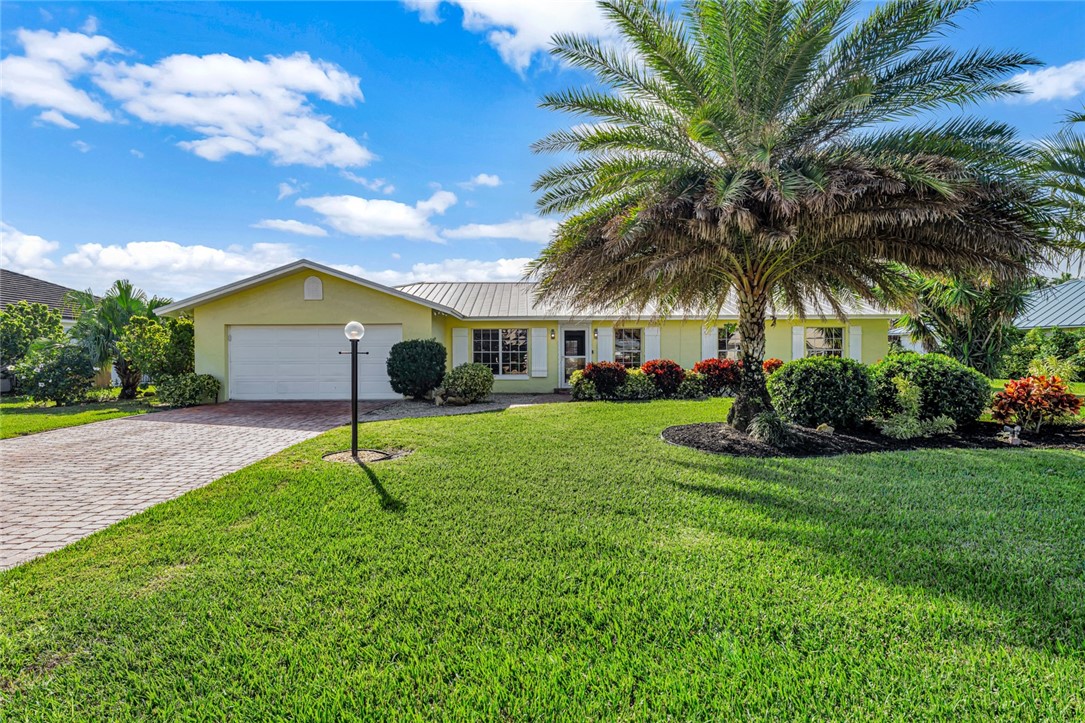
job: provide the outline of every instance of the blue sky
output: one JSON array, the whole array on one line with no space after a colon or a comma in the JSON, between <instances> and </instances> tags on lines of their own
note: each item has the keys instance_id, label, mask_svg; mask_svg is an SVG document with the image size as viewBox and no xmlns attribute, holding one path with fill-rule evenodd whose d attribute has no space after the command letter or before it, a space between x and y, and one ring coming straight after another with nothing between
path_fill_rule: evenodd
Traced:
<instances>
[{"instance_id":1,"label":"blue sky","mask_svg":"<svg viewBox=\"0 0 1085 723\"><path fill-rule=\"evenodd\" d=\"M2 265L71 286L101 290L115 278L129 278L150 292L181 297L305 256L389 284L428 279L515 279L544 242L554 220L535 217L531 181L554 159L532 155L529 144L569 121L535 107L542 93L586 81L580 73L554 65L543 52L550 34L570 30L605 34L606 29L592 3L482 0L463 3L405 2L295 4L25 3L1 5L2 102ZM1012 122L1030 139L1051 131L1068 108L1082 107L1085 86L1085 3L991 3L969 17L951 44L1026 50L1049 65L1023 79L1036 91L1031 97L975 109L978 113Z\"/></svg>"}]
</instances>

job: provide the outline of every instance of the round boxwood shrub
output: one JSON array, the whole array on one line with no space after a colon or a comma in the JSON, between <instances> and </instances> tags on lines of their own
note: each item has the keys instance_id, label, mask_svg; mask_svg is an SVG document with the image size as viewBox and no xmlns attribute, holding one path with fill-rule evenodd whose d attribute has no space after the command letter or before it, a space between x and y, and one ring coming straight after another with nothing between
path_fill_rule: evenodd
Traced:
<instances>
[{"instance_id":1,"label":"round boxwood shrub","mask_svg":"<svg viewBox=\"0 0 1085 723\"><path fill-rule=\"evenodd\" d=\"M444 388L446 397L460 399L467 403L482 401L490 395L494 381L494 374L488 366L478 363L465 363L454 368L444 377Z\"/></svg>"},{"instance_id":2,"label":"round boxwood shrub","mask_svg":"<svg viewBox=\"0 0 1085 723\"><path fill-rule=\"evenodd\" d=\"M784 419L798 425L812 427L825 423L840 429L855 428L868 414L872 405L872 379L868 369L854 360L834 357L809 357L786 363L766 380L773 405Z\"/></svg>"},{"instance_id":3,"label":"round boxwood shrub","mask_svg":"<svg viewBox=\"0 0 1085 723\"><path fill-rule=\"evenodd\" d=\"M889 417L902 411L898 399L898 386L893 380L900 376L920 388L920 418L927 420L942 416L951 417L959 426L976 420L991 400L990 381L981 373L945 355L906 352L889 356L870 367L874 383L875 411L879 416Z\"/></svg>"},{"instance_id":4,"label":"round boxwood shrub","mask_svg":"<svg viewBox=\"0 0 1085 723\"><path fill-rule=\"evenodd\" d=\"M604 361L600 362L588 363L583 370L583 379L593 384L599 396L605 399L612 399L617 397L618 391L627 379L627 369L619 363Z\"/></svg>"},{"instance_id":5,"label":"round boxwood shrub","mask_svg":"<svg viewBox=\"0 0 1085 723\"><path fill-rule=\"evenodd\" d=\"M734 394L738 387L741 379L742 367L741 361L730 359L708 358L696 363L693 368L693 372L704 376L704 391L711 396L722 396Z\"/></svg>"},{"instance_id":6,"label":"round boxwood shrub","mask_svg":"<svg viewBox=\"0 0 1085 723\"><path fill-rule=\"evenodd\" d=\"M685 371L678 363L667 359L656 359L645 362L640 369L655 385L662 396L669 397L674 396L685 377Z\"/></svg>"},{"instance_id":7,"label":"round boxwood shrub","mask_svg":"<svg viewBox=\"0 0 1085 723\"><path fill-rule=\"evenodd\" d=\"M434 339L423 340L418 339L398 342L392 346L386 364L391 386L395 392L417 399L423 399L434 389L440 385L444 377L447 354L445 346Z\"/></svg>"},{"instance_id":8,"label":"round boxwood shrub","mask_svg":"<svg viewBox=\"0 0 1085 723\"><path fill-rule=\"evenodd\" d=\"M54 401L59 407L83 400L92 387L97 371L85 347L71 343L69 338L62 336L55 339L44 340L32 345L23 357L15 366L14 373L19 382L19 390L35 401L41 402Z\"/></svg>"}]
</instances>

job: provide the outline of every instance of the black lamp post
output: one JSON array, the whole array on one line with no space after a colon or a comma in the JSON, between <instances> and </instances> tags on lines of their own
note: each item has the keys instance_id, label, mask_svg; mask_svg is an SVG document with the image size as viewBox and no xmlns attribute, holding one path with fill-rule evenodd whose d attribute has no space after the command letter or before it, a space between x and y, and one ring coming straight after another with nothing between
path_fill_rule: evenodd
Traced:
<instances>
[{"instance_id":1,"label":"black lamp post","mask_svg":"<svg viewBox=\"0 0 1085 723\"><path fill-rule=\"evenodd\" d=\"M351 404L351 422L352 426L351 443L352 456L357 458L358 450L358 436L357 432L358 418L358 346L365 333L365 328L360 322L352 321L344 326L344 333L351 345Z\"/></svg>"}]
</instances>

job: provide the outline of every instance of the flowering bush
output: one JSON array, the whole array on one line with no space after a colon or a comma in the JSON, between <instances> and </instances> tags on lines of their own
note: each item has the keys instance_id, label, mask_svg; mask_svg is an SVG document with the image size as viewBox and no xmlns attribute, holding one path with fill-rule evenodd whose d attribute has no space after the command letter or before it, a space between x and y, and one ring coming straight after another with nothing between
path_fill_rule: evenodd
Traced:
<instances>
[{"instance_id":1,"label":"flowering bush","mask_svg":"<svg viewBox=\"0 0 1085 723\"><path fill-rule=\"evenodd\" d=\"M81 345L75 345L66 337L61 336L55 339L44 340L32 346L15 368L21 391L34 400L40 402L52 401L61 406L82 400L92 387L97 370L94 366L86 349Z\"/></svg>"},{"instance_id":2,"label":"flowering bush","mask_svg":"<svg viewBox=\"0 0 1085 723\"><path fill-rule=\"evenodd\" d=\"M780 358L770 358L763 361L762 365L765 376L770 376L782 367L784 363Z\"/></svg>"},{"instance_id":3,"label":"flowering bush","mask_svg":"<svg viewBox=\"0 0 1085 723\"><path fill-rule=\"evenodd\" d=\"M1081 409L1081 400L1071 393L1064 382L1058 377L1036 376L1009 381L1002 392L995 395L992 407L992 417L1002 424L1014 423L1025 429L1038 432L1043 423L1048 423L1076 415Z\"/></svg>"},{"instance_id":4,"label":"flowering bush","mask_svg":"<svg viewBox=\"0 0 1085 723\"><path fill-rule=\"evenodd\" d=\"M685 371L679 364L671 360L663 359L648 360L642 365L641 370L651 380L662 395L669 397L675 394L685 377Z\"/></svg>"},{"instance_id":5,"label":"flowering bush","mask_svg":"<svg viewBox=\"0 0 1085 723\"><path fill-rule=\"evenodd\" d=\"M704 376L704 391L711 396L719 396L732 395L738 387L741 377L742 362L730 359L707 358L694 364L693 372Z\"/></svg>"},{"instance_id":6,"label":"flowering bush","mask_svg":"<svg viewBox=\"0 0 1085 723\"><path fill-rule=\"evenodd\" d=\"M600 397L607 399L615 398L619 389L626 380L627 372L626 368L619 363L604 361L600 362L588 363L583 371L583 379L593 384Z\"/></svg>"}]
</instances>

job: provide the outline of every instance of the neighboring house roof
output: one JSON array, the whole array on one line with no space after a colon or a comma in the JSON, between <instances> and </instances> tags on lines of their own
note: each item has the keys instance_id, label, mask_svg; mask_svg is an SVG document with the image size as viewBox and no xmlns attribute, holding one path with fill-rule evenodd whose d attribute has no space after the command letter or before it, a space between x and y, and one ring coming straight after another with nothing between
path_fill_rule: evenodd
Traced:
<instances>
[{"instance_id":1,"label":"neighboring house roof","mask_svg":"<svg viewBox=\"0 0 1085 723\"><path fill-rule=\"evenodd\" d=\"M43 303L51 309L60 310L64 320L74 320L71 311L64 302L65 296L74 289L6 269L0 269L0 309L24 300L33 303Z\"/></svg>"},{"instance_id":2,"label":"neighboring house roof","mask_svg":"<svg viewBox=\"0 0 1085 723\"><path fill-rule=\"evenodd\" d=\"M157 314L167 314L185 311L252 286L256 285L306 269L319 272L428 307L455 316L460 316L454 309L403 292L397 289L379 284L327 266L305 259L300 260L175 302L157 309Z\"/></svg>"},{"instance_id":3,"label":"neighboring house roof","mask_svg":"<svg viewBox=\"0 0 1085 723\"><path fill-rule=\"evenodd\" d=\"M422 282L396 287L405 293L453 308L463 317L480 319L579 318L612 319L653 317L655 309L647 309L640 313L629 309L603 309L595 310L575 309L565 304L536 303L534 298L536 287L534 282ZM900 315L865 304L845 304L849 316L886 318ZM819 306L807 309L807 317L835 316L831 309ZM737 305L730 301L720 311L719 318L737 318ZM670 313L670 318L703 319L705 314L687 311Z\"/></svg>"},{"instance_id":4,"label":"neighboring house roof","mask_svg":"<svg viewBox=\"0 0 1085 723\"><path fill-rule=\"evenodd\" d=\"M1085 327L1085 279L1075 279L1031 293L1027 305L1027 311L1016 319L1015 326L1027 329L1038 327L1043 328L1061 327L1066 328Z\"/></svg>"}]
</instances>

